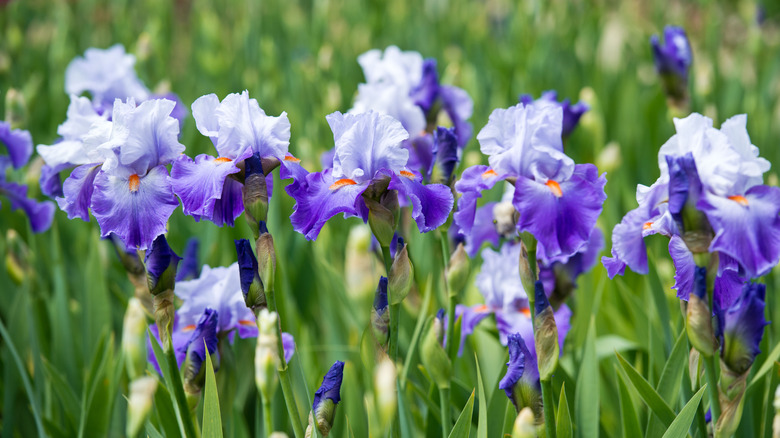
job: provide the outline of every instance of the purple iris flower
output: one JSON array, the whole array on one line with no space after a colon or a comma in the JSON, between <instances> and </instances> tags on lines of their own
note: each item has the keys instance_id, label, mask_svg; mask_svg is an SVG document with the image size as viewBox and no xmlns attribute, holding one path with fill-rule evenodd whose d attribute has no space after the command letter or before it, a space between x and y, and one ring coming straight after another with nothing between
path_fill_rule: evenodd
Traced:
<instances>
[{"instance_id":1,"label":"purple iris flower","mask_svg":"<svg viewBox=\"0 0 780 438\"><path fill-rule=\"evenodd\" d=\"M204 265L199 278L186 281L180 281L176 283L175 293L184 302L177 312L180 323L185 327L195 324L205 308L213 308L219 312L217 331L223 336L236 330L241 338L256 337L258 333L254 314L245 304L241 288L238 262L226 267L211 267Z\"/></svg>"},{"instance_id":2,"label":"purple iris flower","mask_svg":"<svg viewBox=\"0 0 780 438\"><path fill-rule=\"evenodd\" d=\"M596 167L591 164L577 164L563 153L561 134L562 124L562 109L554 105L518 105L505 109L497 109L491 115L488 123L477 136L483 153L489 156L490 167L482 165L473 166L465 170L454 188L462 194L454 220L464 234L470 233L474 223L477 200L483 191L491 188L499 181L505 179L514 183L515 189L512 203L519 214L517 232L530 232L538 240L537 257L546 262L564 259L579 251L587 244L606 197L604 190L605 176L599 176Z\"/></svg>"},{"instance_id":3,"label":"purple iris flower","mask_svg":"<svg viewBox=\"0 0 780 438\"><path fill-rule=\"evenodd\" d=\"M719 321L719 335L721 342L721 358L729 369L739 375L746 373L750 368L760 351L759 346L763 336L764 328L768 323L764 317L766 285L756 283L746 283L743 287L741 293L732 304L721 311L716 308Z\"/></svg>"},{"instance_id":4,"label":"purple iris flower","mask_svg":"<svg viewBox=\"0 0 780 438\"><path fill-rule=\"evenodd\" d=\"M543 283L545 292L556 303L563 302L576 287L576 280L578 276L591 269L598 261L598 255L604 247L604 239L603 234L597 226L591 234L587 245L564 262L542 263L539 267L539 278Z\"/></svg>"},{"instance_id":5,"label":"purple iris flower","mask_svg":"<svg viewBox=\"0 0 780 438\"><path fill-rule=\"evenodd\" d=\"M198 320L195 328L186 344L182 347L185 352L185 357L189 363L188 369L184 372L186 380L188 375L195 376L199 374L201 366L207 355L215 354L217 351L217 343L218 311L209 308L206 308Z\"/></svg>"},{"instance_id":6,"label":"purple iris flower","mask_svg":"<svg viewBox=\"0 0 780 438\"><path fill-rule=\"evenodd\" d=\"M694 253L719 252L718 276L715 283L715 297L717 302L726 302L736 295L745 281L765 274L780 261L780 189L763 185L762 176L769 168L769 163L758 155L758 149L751 143L745 127L746 116L736 116L724 122L720 130L713 128L711 120L698 114L692 114L684 119L675 119L676 133L659 151L660 178L650 187L639 186L637 190L638 207L628 213L613 231L612 258L604 257L602 261L611 277L624 272L626 265L638 273L646 274L648 270L646 248L642 238L652 234L661 234L670 238L669 250L676 268L675 287L680 298L687 299L693 283Z\"/></svg>"},{"instance_id":7,"label":"purple iris flower","mask_svg":"<svg viewBox=\"0 0 780 438\"><path fill-rule=\"evenodd\" d=\"M53 202L39 202L27 196L27 186L11 182L6 180L6 171L9 166L17 170L27 163L32 153L32 139L30 133L24 130L12 129L8 122L0 121L0 142L6 149L9 155L0 155L0 194L5 195L10 201L12 210L22 209L29 219L33 232L39 233L47 230L50 226L53 218L54 206Z\"/></svg>"},{"instance_id":8,"label":"purple iris flower","mask_svg":"<svg viewBox=\"0 0 780 438\"><path fill-rule=\"evenodd\" d=\"M455 245L462 242L469 257L474 258L482 247L483 243L488 242L494 247L499 247L500 235L496 229L494 221L494 208L499 203L491 202L478 207L475 212L473 225L469 234L462 233L456 222L449 228L449 234Z\"/></svg>"},{"instance_id":9,"label":"purple iris flower","mask_svg":"<svg viewBox=\"0 0 780 438\"><path fill-rule=\"evenodd\" d=\"M199 241L196 237L192 237L187 242L181 264L177 272L176 281L182 281L196 279L200 276L200 265L198 259Z\"/></svg>"},{"instance_id":10,"label":"purple iris flower","mask_svg":"<svg viewBox=\"0 0 780 438\"><path fill-rule=\"evenodd\" d=\"M406 168L409 152L400 145L408 136L401 123L391 117L373 112L352 114L333 113L326 117L334 133L335 147L333 167L322 172L310 173L303 178L294 176L294 182L286 187L287 193L296 200L295 212L290 216L294 229L314 241L327 220L341 212L345 217L358 216L368 221L368 208L362 196L369 188L381 194L394 190L402 197L407 197L412 206L412 216L421 232L427 232L437 228L445 222L452 207L453 201L451 190L442 184L422 185L422 175Z\"/></svg>"},{"instance_id":11,"label":"purple iris flower","mask_svg":"<svg viewBox=\"0 0 780 438\"><path fill-rule=\"evenodd\" d=\"M692 51L686 33L681 27L667 25L664 29L664 40L663 45L657 35L653 35L650 39L656 69L663 79L667 94L674 99L685 99L687 92L689 70L692 63Z\"/></svg>"},{"instance_id":12,"label":"purple iris flower","mask_svg":"<svg viewBox=\"0 0 780 438\"><path fill-rule=\"evenodd\" d=\"M537 400L541 390L537 366L531 355L524 339L520 334L512 334L508 338L509 362L507 362L507 372L499 383L499 389L503 389L508 397L518 410L527 405L530 400L524 400L523 395L527 395L536 394Z\"/></svg>"},{"instance_id":13,"label":"purple iris flower","mask_svg":"<svg viewBox=\"0 0 780 438\"><path fill-rule=\"evenodd\" d=\"M409 134L409 138L403 145L412 152L407 166L417 171L425 172L432 161L431 149L432 141L431 135L441 112L445 113L452 124L456 138L458 148L462 150L472 135L472 126L467 120L471 117L473 110L473 102L465 91L457 87L440 84L434 59L423 59L419 53L410 51L401 51L397 46L390 46L383 52L376 49L367 52L358 57L358 61L362 68L367 82L358 86L358 94L351 112L361 113L371 110L391 116L400 121Z\"/></svg>"},{"instance_id":14,"label":"purple iris flower","mask_svg":"<svg viewBox=\"0 0 780 438\"><path fill-rule=\"evenodd\" d=\"M539 99L534 100L530 94L524 94L518 97L519 102L525 105L546 105L551 104L560 106L563 112L562 129L562 137L565 138L569 136L576 127L582 115L591 108L586 103L582 102L572 105L568 98L560 102L557 100L557 91L550 90L543 93Z\"/></svg>"},{"instance_id":15,"label":"purple iris flower","mask_svg":"<svg viewBox=\"0 0 780 438\"><path fill-rule=\"evenodd\" d=\"M215 94L204 95L192 104L193 117L200 132L211 139L220 157L202 154L193 159L185 155L179 156L173 165L171 172L171 183L176 194L181 198L184 212L198 220L205 218L220 226L224 224L232 226L235 220L244 210L242 193L245 170L249 172L250 163L276 160L286 167L296 165L300 161L288 154L290 134L290 124L285 112L277 117L266 115L255 99L250 99L248 92L230 94L220 102ZM270 174L266 176L266 184L270 185L273 178ZM264 166L254 166L261 173Z\"/></svg>"}]
</instances>

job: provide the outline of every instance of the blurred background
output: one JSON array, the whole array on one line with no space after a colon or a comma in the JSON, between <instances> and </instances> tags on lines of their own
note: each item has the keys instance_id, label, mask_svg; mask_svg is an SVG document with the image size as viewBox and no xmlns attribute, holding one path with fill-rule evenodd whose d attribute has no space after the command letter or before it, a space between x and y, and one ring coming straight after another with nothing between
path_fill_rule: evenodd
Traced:
<instances>
[{"instance_id":1,"label":"blurred background","mask_svg":"<svg viewBox=\"0 0 780 438\"><path fill-rule=\"evenodd\" d=\"M220 97L247 89L269 115L287 111L293 129L290 150L311 171L320 169L320 154L334 146L325 115L349 109L363 74L355 58L365 51L393 45L437 59L441 82L464 88L474 100L474 134L484 126L492 109L517 104L518 94L557 90L559 97L585 101L592 107L566 144L566 152L578 162L591 162L607 173L607 199L599 225L607 237L626 211L635 207L636 183L650 184L658 177L657 150L675 132L671 117L688 115L669 110L654 64L648 38L670 23L685 28L693 49L689 110L712 117L716 126L735 114L747 113L750 138L772 164L780 164L780 8L776 2L730 1L395 0L265 0L261 1L161 0L114 1L4 0L0 2L0 97L15 88L22 99L0 101L0 113L22 118L21 127L32 132L34 144L52 144L69 102L63 86L67 63L90 47L106 48L119 43L136 56L138 76L155 92L175 91L188 107L199 96L214 92ZM0 313L31 376L44 417L66 437L72 428L62 404L63 379L81 404L90 436L123 435L127 389L115 392L93 377L119 366L117 345L125 306L133 291L110 245L100 240L98 224L72 220L58 210L51 231L33 236L24 215L3 202L0 218L0 253L20 260L24 274L18 283L0 269ZM295 334L298 350L292 366L301 405L312 395L328 367L337 359L348 362L333 436L367 436L373 370L363 347L374 285L359 287L360 272L375 280L382 270L379 258L360 264L350 254L359 239L347 240L360 219L330 220L316 242L308 242L288 223L293 204L277 177L268 223L277 245L279 302L284 330ZM600 264L582 278L570 304L575 313L557 385L564 381L573 407L579 358L591 318L595 321L601 375L599 427L605 436L619 436L618 390L614 376L614 350L623 351L652 382L664 365L660 316L647 311L650 301L647 287L664 287L669 315L678 332L682 321L672 289L672 265L665 256L657 258L658 272L648 278L630 274L610 282ZM252 376L253 340L238 340L218 375L224 423L229 436L252 436L259 429L259 406ZM507 356L490 324L482 324L468 343L466 354L456 367L460 384L453 389L454 405L463 406L476 382L475 355L479 360L489 402L492 437L502 429L508 400L497 388ZM433 314L443 303L435 288L426 307L423 299L441 263L437 240L419 235L413 221L403 226L415 267L416 289L405 303L401 334L401 358L416 353L405 351L422 308ZM233 230L195 221L177 211L170 220L168 240L180 255L192 235L201 240L201 263L224 267L236 260L233 239L252 235L242 218ZM8 349L0 342L0 419L3 437L35 435L30 408ZM185 121L180 139L190 156L214 152L210 141L198 133L191 117ZM771 418L747 405L742 432L757 437ZM421 407L411 412L415 422L424 425L426 386L422 383L408 395ZM16 177L30 181L32 196L38 195L39 162ZM484 160L472 138L460 169ZM780 321L772 274L767 300L771 320ZM765 338L764 352L776 344L780 330L772 326ZM469 305L482 300L472 285L463 301ZM425 382L411 358L410 379ZM659 238L649 242L660 256L666 242ZM285 418L279 391L275 416ZM500 190L486 196L487 200L499 198ZM778 185L773 169L768 183ZM480 263L472 262L472 279Z\"/></svg>"}]
</instances>

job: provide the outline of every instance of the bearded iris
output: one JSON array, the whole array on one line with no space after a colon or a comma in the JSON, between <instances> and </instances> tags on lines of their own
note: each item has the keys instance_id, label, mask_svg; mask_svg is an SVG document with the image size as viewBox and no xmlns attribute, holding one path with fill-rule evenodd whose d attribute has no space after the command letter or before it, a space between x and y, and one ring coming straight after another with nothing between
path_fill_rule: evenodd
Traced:
<instances>
[{"instance_id":1,"label":"bearded iris","mask_svg":"<svg viewBox=\"0 0 780 438\"><path fill-rule=\"evenodd\" d=\"M449 188L439 184L422 185L422 176L406 167L409 153L400 145L408 136L401 123L389 116L373 112L356 114L343 114L336 112L326 117L333 131L336 148L332 168L300 177L286 187L287 193L296 200L295 212L290 216L294 229L310 240L314 240L328 219L339 213L349 216L358 216L367 222L369 218L369 202L388 201L392 209L392 197L396 194L407 197L412 205L412 216L422 233L433 230L445 222L452 207L453 197Z\"/></svg>"}]
</instances>

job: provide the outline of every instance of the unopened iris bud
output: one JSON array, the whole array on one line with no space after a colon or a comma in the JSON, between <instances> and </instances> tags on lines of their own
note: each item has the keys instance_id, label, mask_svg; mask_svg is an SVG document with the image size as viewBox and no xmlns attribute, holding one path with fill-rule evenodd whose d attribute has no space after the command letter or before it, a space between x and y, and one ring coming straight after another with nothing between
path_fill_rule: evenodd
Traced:
<instances>
[{"instance_id":1,"label":"unopened iris bud","mask_svg":"<svg viewBox=\"0 0 780 438\"><path fill-rule=\"evenodd\" d=\"M774 399L773 406L775 410L775 415L773 421L773 438L780 438L780 385L776 388Z\"/></svg>"},{"instance_id":2,"label":"unopened iris bud","mask_svg":"<svg viewBox=\"0 0 780 438\"><path fill-rule=\"evenodd\" d=\"M151 376L145 376L133 380L129 385L128 410L127 417L126 434L129 438L136 436L145 422L152 407L154 395L157 388L157 379Z\"/></svg>"},{"instance_id":3,"label":"unopened iris bud","mask_svg":"<svg viewBox=\"0 0 780 438\"><path fill-rule=\"evenodd\" d=\"M206 354L210 355L216 372L218 365L218 361L216 356L217 348L217 332L218 314L216 310L207 308L199 320L189 340L185 346L186 354L182 369L184 388L191 406L194 407L197 403L200 392L205 382L205 371L202 365L206 358Z\"/></svg>"},{"instance_id":4,"label":"unopened iris bud","mask_svg":"<svg viewBox=\"0 0 780 438\"><path fill-rule=\"evenodd\" d=\"M315 393L309 427L314 423L319 431L324 436L328 436L334 421L336 407L340 401L340 390L343 378L344 361L336 361L324 377L321 386ZM311 433L307 430L307 436Z\"/></svg>"},{"instance_id":5,"label":"unopened iris bud","mask_svg":"<svg viewBox=\"0 0 780 438\"><path fill-rule=\"evenodd\" d=\"M267 221L268 201L267 182L263 170L263 166L259 155L254 155L244 160L245 168L245 176L243 188L243 201L246 218L255 235L258 236L258 231L257 227L258 221Z\"/></svg>"},{"instance_id":6,"label":"unopened iris bud","mask_svg":"<svg viewBox=\"0 0 780 438\"><path fill-rule=\"evenodd\" d=\"M459 243L450 258L446 272L446 279L450 296L456 296L459 292L465 288L468 280L470 268L470 261L463 244Z\"/></svg>"},{"instance_id":7,"label":"unopened iris bud","mask_svg":"<svg viewBox=\"0 0 780 438\"><path fill-rule=\"evenodd\" d=\"M507 237L515 235L516 231L518 217L518 213L514 206L511 202L498 202L493 208L493 213L496 231L502 236Z\"/></svg>"},{"instance_id":8,"label":"unopened iris bud","mask_svg":"<svg viewBox=\"0 0 780 438\"><path fill-rule=\"evenodd\" d=\"M656 69L662 79L666 95L675 105L680 106L686 104L688 97L688 76L690 67L692 63L692 51L686 33L682 28L674 26L666 26L664 30L664 41L663 46L657 35L653 35L650 40L652 48Z\"/></svg>"},{"instance_id":9,"label":"unopened iris bud","mask_svg":"<svg viewBox=\"0 0 780 438\"><path fill-rule=\"evenodd\" d=\"M396 216L400 211L397 194L395 190L387 190L389 183L389 178L385 178L372 183L362 196L365 203L369 210L368 222L374 235L382 247L389 247L392 241L394 235L396 220Z\"/></svg>"},{"instance_id":10,"label":"unopened iris bud","mask_svg":"<svg viewBox=\"0 0 780 438\"><path fill-rule=\"evenodd\" d=\"M695 268L693 293L689 297L686 315L686 328L689 339L693 347L697 350L705 357L711 357L714 353L717 347L712 325L712 313L707 303L706 269L698 266Z\"/></svg>"},{"instance_id":11,"label":"unopened iris bud","mask_svg":"<svg viewBox=\"0 0 780 438\"><path fill-rule=\"evenodd\" d=\"M265 221L258 222L259 236L256 242L256 252L260 278L265 289L273 292L275 277L276 261L273 237L268 231Z\"/></svg>"},{"instance_id":12,"label":"unopened iris bud","mask_svg":"<svg viewBox=\"0 0 780 438\"><path fill-rule=\"evenodd\" d=\"M420 344L420 359L425 369L439 388L449 388L452 371L452 365L442 345L443 329L443 323L437 318L429 318L425 332L424 338Z\"/></svg>"},{"instance_id":13,"label":"unopened iris bud","mask_svg":"<svg viewBox=\"0 0 780 438\"><path fill-rule=\"evenodd\" d=\"M383 429L388 426L395 415L397 406L397 395L396 390L397 372L392 360L385 356L379 363L375 369L374 376L374 388L377 400L376 401L379 414L380 426Z\"/></svg>"},{"instance_id":14,"label":"unopened iris bud","mask_svg":"<svg viewBox=\"0 0 780 438\"><path fill-rule=\"evenodd\" d=\"M151 248L146 253L145 262L147 277L147 283L150 291L153 296L153 312L162 343L163 350L167 352L171 347L171 335L175 310L174 303L174 289L176 272L178 263L181 259L170 248L164 235L160 235L154 241Z\"/></svg>"},{"instance_id":15,"label":"unopened iris bud","mask_svg":"<svg viewBox=\"0 0 780 438\"><path fill-rule=\"evenodd\" d=\"M197 238L193 237L188 240L184 253L182 261L178 269L176 277L176 281L183 281L197 279L200 274L200 266L198 259L199 242Z\"/></svg>"},{"instance_id":16,"label":"unopened iris bud","mask_svg":"<svg viewBox=\"0 0 780 438\"><path fill-rule=\"evenodd\" d=\"M499 389L503 389L508 397L512 402L518 412L527 407L531 409L537 419L542 419L542 399L540 390L539 377L534 366L531 355L521 335L513 334L508 337L509 360L506 373L499 383Z\"/></svg>"},{"instance_id":17,"label":"unopened iris bud","mask_svg":"<svg viewBox=\"0 0 780 438\"><path fill-rule=\"evenodd\" d=\"M735 374L732 370L728 369L721 359L721 373L719 383L719 399L721 407L721 413L714 427L714 436L717 438L733 436L740 422L744 405L744 396L746 389L747 372L740 375Z\"/></svg>"},{"instance_id":18,"label":"unopened iris bud","mask_svg":"<svg viewBox=\"0 0 780 438\"><path fill-rule=\"evenodd\" d=\"M257 317L258 332L257 343L255 355L255 379L256 385L265 402L270 401L276 389L278 382L277 370L280 364L277 347L276 325L278 316L275 312L270 312L266 309L261 309Z\"/></svg>"},{"instance_id":19,"label":"unopened iris bud","mask_svg":"<svg viewBox=\"0 0 780 438\"><path fill-rule=\"evenodd\" d=\"M725 311L723 318L724 325L723 330L723 346L721 350L721 360L729 370L738 375L747 374L756 357L760 352L759 346L763 336L764 327L768 324L764 317L766 285L756 283L749 283L744 285L741 294L730 308Z\"/></svg>"},{"instance_id":20,"label":"unopened iris bud","mask_svg":"<svg viewBox=\"0 0 780 438\"><path fill-rule=\"evenodd\" d=\"M535 252L530 255L525 242L520 242L521 247L519 259L519 272L522 286L525 291L535 290L535 284L537 280L535 257ZM533 300L529 299L529 303L533 306ZM532 266L531 261L535 261Z\"/></svg>"},{"instance_id":21,"label":"unopened iris bud","mask_svg":"<svg viewBox=\"0 0 780 438\"><path fill-rule=\"evenodd\" d=\"M387 343L389 336L389 323L388 300L388 279L385 277L380 277L379 283L377 287L371 315L372 328L375 336L380 345L383 346Z\"/></svg>"},{"instance_id":22,"label":"unopened iris bud","mask_svg":"<svg viewBox=\"0 0 780 438\"><path fill-rule=\"evenodd\" d=\"M22 284L24 280L30 276L32 272L29 262L31 254L28 246L23 241L15 230L12 229L7 232L6 239L7 244L6 261L6 268L11 280L18 285Z\"/></svg>"},{"instance_id":23,"label":"unopened iris bud","mask_svg":"<svg viewBox=\"0 0 780 438\"><path fill-rule=\"evenodd\" d=\"M255 311L266 306L266 299L263 285L258 270L258 261L251 247L251 243L246 239L235 240L238 261L240 282L241 288L247 307Z\"/></svg>"},{"instance_id":24,"label":"unopened iris bud","mask_svg":"<svg viewBox=\"0 0 780 438\"><path fill-rule=\"evenodd\" d=\"M433 138L435 161L431 181L437 183L448 185L452 182L454 171L460 160L460 155L455 128L449 128L437 127L433 134Z\"/></svg>"},{"instance_id":25,"label":"unopened iris bud","mask_svg":"<svg viewBox=\"0 0 780 438\"><path fill-rule=\"evenodd\" d=\"M146 336L147 324L144 308L139 299L131 297L128 302L123 324L123 328L121 344L126 363L128 374L132 380L144 374L146 367L147 360L146 343Z\"/></svg>"},{"instance_id":26,"label":"unopened iris bud","mask_svg":"<svg viewBox=\"0 0 780 438\"><path fill-rule=\"evenodd\" d=\"M388 276L389 278L388 289L389 299L391 304L400 304L408 294L412 286L414 278L413 272L414 272L413 266L409 258L406 244L403 244L397 251Z\"/></svg>"},{"instance_id":27,"label":"unopened iris bud","mask_svg":"<svg viewBox=\"0 0 780 438\"><path fill-rule=\"evenodd\" d=\"M532 410L528 407L521 409L517 416L513 426L511 438L535 438L538 436L536 430L534 414Z\"/></svg>"},{"instance_id":28,"label":"unopened iris bud","mask_svg":"<svg viewBox=\"0 0 780 438\"><path fill-rule=\"evenodd\" d=\"M535 307L534 334L540 380L545 381L549 380L557 367L559 354L559 347L558 332L554 317L553 309L550 305L541 281L535 282Z\"/></svg>"}]
</instances>

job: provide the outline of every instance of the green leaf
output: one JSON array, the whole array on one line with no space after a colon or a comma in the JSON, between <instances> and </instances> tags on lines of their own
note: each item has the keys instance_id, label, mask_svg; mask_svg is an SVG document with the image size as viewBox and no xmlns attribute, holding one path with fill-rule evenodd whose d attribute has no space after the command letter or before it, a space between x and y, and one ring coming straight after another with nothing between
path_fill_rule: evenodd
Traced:
<instances>
[{"instance_id":1,"label":"green leaf","mask_svg":"<svg viewBox=\"0 0 780 438\"><path fill-rule=\"evenodd\" d=\"M595 320L591 317L588 331L583 349L580 371L577 377L575 399L575 410L579 431L582 436L597 437L599 432L598 422L599 420L599 385L598 362L595 345Z\"/></svg>"},{"instance_id":2,"label":"green leaf","mask_svg":"<svg viewBox=\"0 0 780 438\"><path fill-rule=\"evenodd\" d=\"M691 424L695 416L699 404L707 385L705 384L686 404L671 424L662 438L683 438L687 436Z\"/></svg>"},{"instance_id":3,"label":"green leaf","mask_svg":"<svg viewBox=\"0 0 780 438\"><path fill-rule=\"evenodd\" d=\"M612 356L615 351L621 352L624 351L635 350L640 347L634 342L617 335L606 335L599 337L596 341L596 354L599 360Z\"/></svg>"},{"instance_id":4,"label":"green leaf","mask_svg":"<svg viewBox=\"0 0 780 438\"><path fill-rule=\"evenodd\" d=\"M680 387L680 383L684 369L688 366L687 361L688 354L687 339L687 334L684 329L678 338L664 367L658 384L656 390L663 400L676 400Z\"/></svg>"},{"instance_id":5,"label":"green leaf","mask_svg":"<svg viewBox=\"0 0 780 438\"><path fill-rule=\"evenodd\" d=\"M565 383L563 383L561 387L561 391L559 399L558 409L556 417L557 438L571 438L573 435L573 429L572 422L565 390Z\"/></svg>"},{"instance_id":6,"label":"green leaf","mask_svg":"<svg viewBox=\"0 0 780 438\"><path fill-rule=\"evenodd\" d=\"M154 409L153 413L157 418L156 424L160 427L164 436L173 438L182 436L177 419L172 398L167 388L160 382L154 396ZM162 366L163 362L157 362Z\"/></svg>"},{"instance_id":7,"label":"green leaf","mask_svg":"<svg viewBox=\"0 0 780 438\"><path fill-rule=\"evenodd\" d=\"M210 354L206 354L206 368L204 402L202 426L203 424L203 438L220 438L223 436L222 431L221 417L219 403L216 381Z\"/></svg>"},{"instance_id":8,"label":"green leaf","mask_svg":"<svg viewBox=\"0 0 780 438\"><path fill-rule=\"evenodd\" d=\"M145 425L145 429L146 433L149 438L164 438L162 434L148 421L147 421Z\"/></svg>"},{"instance_id":9,"label":"green leaf","mask_svg":"<svg viewBox=\"0 0 780 438\"><path fill-rule=\"evenodd\" d=\"M174 357L172 363L169 357L164 354L160 345L155 336L149 331L149 336L155 356L165 381L166 386L169 391L170 398L181 435L186 437L196 435L191 421L190 412L185 398L177 364Z\"/></svg>"},{"instance_id":10,"label":"green leaf","mask_svg":"<svg viewBox=\"0 0 780 438\"><path fill-rule=\"evenodd\" d=\"M479 364L476 354L475 355L475 360L477 375L479 404L478 421L477 438L487 438L488 426L488 421L487 402Z\"/></svg>"},{"instance_id":11,"label":"green leaf","mask_svg":"<svg viewBox=\"0 0 780 438\"><path fill-rule=\"evenodd\" d=\"M780 342L775 347L769 354L766 358L762 365L752 378L747 388L749 388L755 383L761 379L773 366L780 356Z\"/></svg>"},{"instance_id":12,"label":"green leaf","mask_svg":"<svg viewBox=\"0 0 780 438\"><path fill-rule=\"evenodd\" d=\"M31 408L39 436L45 436L44 427L40 414L38 403L31 385L27 372L10 336L1 320L0 321L0 334L4 338L21 378L31 406Z\"/></svg>"},{"instance_id":13,"label":"green leaf","mask_svg":"<svg viewBox=\"0 0 780 438\"><path fill-rule=\"evenodd\" d=\"M650 384L637 372L635 368L624 359L619 353L615 353L623 369L627 375L633 387L651 410L664 424L667 428L675 420L675 414L672 410Z\"/></svg>"},{"instance_id":14,"label":"green leaf","mask_svg":"<svg viewBox=\"0 0 780 438\"><path fill-rule=\"evenodd\" d=\"M42 361L48 379L51 383L54 390L61 402L68 420L75 431L79 421L79 410L80 402L75 392L66 380L65 376L61 373L44 357Z\"/></svg>"},{"instance_id":15,"label":"green leaf","mask_svg":"<svg viewBox=\"0 0 780 438\"><path fill-rule=\"evenodd\" d=\"M471 427L475 392L472 391L471 395L457 420L455 425L449 434L449 438L468 438L469 436Z\"/></svg>"},{"instance_id":16,"label":"green leaf","mask_svg":"<svg viewBox=\"0 0 780 438\"><path fill-rule=\"evenodd\" d=\"M640 438L643 436L635 409L625 381L622 374L615 367L615 372L618 378L620 409L620 417L622 421L622 436L629 437L635 437Z\"/></svg>"}]
</instances>

